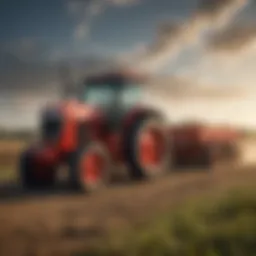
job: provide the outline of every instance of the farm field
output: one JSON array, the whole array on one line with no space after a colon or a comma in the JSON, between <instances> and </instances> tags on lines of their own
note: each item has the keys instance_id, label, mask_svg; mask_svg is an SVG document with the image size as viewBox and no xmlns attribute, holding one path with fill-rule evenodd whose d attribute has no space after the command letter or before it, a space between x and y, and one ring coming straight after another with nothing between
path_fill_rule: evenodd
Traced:
<instances>
[{"instance_id":1,"label":"farm field","mask_svg":"<svg viewBox=\"0 0 256 256\"><path fill-rule=\"evenodd\" d=\"M152 219L192 200L197 200L203 198L207 201L220 196L232 189L254 187L256 179L256 168L251 165L247 167L220 168L213 171L188 169L183 172L177 172L171 169L169 175L157 181L133 184L124 180L114 184L105 190L91 195L81 195L60 188L50 191L31 194L21 192L16 184L14 167L17 160L18 153L24 146L24 142L1 143L2 150L1 167L2 172L0 190L0 255L11 255L15 256L26 255L69 255L73 252L82 251L95 244L104 244L108 242L109 237L127 233L146 223L150 223ZM9 151L9 159L7 156Z\"/></svg>"}]
</instances>

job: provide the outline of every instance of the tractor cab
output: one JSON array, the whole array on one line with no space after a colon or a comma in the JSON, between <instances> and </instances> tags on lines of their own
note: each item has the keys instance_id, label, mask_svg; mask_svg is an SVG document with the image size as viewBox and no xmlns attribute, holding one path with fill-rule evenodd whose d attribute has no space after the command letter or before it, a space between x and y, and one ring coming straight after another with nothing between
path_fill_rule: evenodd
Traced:
<instances>
[{"instance_id":1,"label":"tractor cab","mask_svg":"<svg viewBox=\"0 0 256 256\"><path fill-rule=\"evenodd\" d=\"M140 104L142 93L142 84L144 83L144 79L140 77L136 76L136 77L129 74L118 73L114 74L109 74L87 78L80 88L78 98L80 101L85 103L89 105L100 109L107 117L110 123L119 123L121 118L130 110L136 106Z\"/></svg>"}]
</instances>

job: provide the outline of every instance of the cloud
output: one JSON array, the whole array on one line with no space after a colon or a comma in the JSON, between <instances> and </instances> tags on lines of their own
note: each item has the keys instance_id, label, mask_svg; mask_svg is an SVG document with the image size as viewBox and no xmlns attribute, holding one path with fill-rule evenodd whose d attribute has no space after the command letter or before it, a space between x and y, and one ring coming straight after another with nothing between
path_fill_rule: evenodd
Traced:
<instances>
[{"instance_id":1,"label":"cloud","mask_svg":"<svg viewBox=\"0 0 256 256\"><path fill-rule=\"evenodd\" d=\"M229 24L235 15L247 4L249 0L202 0L198 5L194 13L184 23L179 25L175 24L166 25L166 24L160 26L155 40L152 44L148 46L147 51L140 56L138 60L140 69L152 72L156 71L162 68L181 52L184 48L192 45L199 41L200 41L202 33L207 30L214 31L222 29Z\"/></svg>"},{"instance_id":2,"label":"cloud","mask_svg":"<svg viewBox=\"0 0 256 256\"><path fill-rule=\"evenodd\" d=\"M5 42L0 44L0 54L7 53L12 55L21 60L26 61L30 61L41 60L45 57L46 57L49 52L49 49L47 43L43 40L39 38L29 37L24 37L22 38L16 39L15 41L11 41Z\"/></svg>"},{"instance_id":3,"label":"cloud","mask_svg":"<svg viewBox=\"0 0 256 256\"><path fill-rule=\"evenodd\" d=\"M92 56L79 56L81 57L74 56L73 58L70 56L59 61L42 61L42 59L30 58L30 56L23 58L14 51L0 47L0 89L1 93L4 91L12 91L33 90L34 92L45 91L49 92L56 89L63 80L60 73L62 66L67 67L71 70L73 82L75 83L89 73L103 70L118 65L115 59Z\"/></svg>"},{"instance_id":4,"label":"cloud","mask_svg":"<svg viewBox=\"0 0 256 256\"><path fill-rule=\"evenodd\" d=\"M243 24L241 25L233 26L226 29L215 35L211 38L210 38L208 46L210 50L220 52L228 52L233 53L231 52L242 50L250 46L250 44L255 42L256 38L256 28L254 24Z\"/></svg>"},{"instance_id":5,"label":"cloud","mask_svg":"<svg viewBox=\"0 0 256 256\"><path fill-rule=\"evenodd\" d=\"M190 76L185 77L179 76L166 76L151 81L150 85L147 89L143 101L148 104L164 113L171 123L182 122L189 120L217 124L228 124L243 127L256 127L256 123L251 110L256 107L255 99L256 91L256 87L244 87L240 85L221 86L218 84L211 84L203 83L195 78L194 79Z\"/></svg>"},{"instance_id":6,"label":"cloud","mask_svg":"<svg viewBox=\"0 0 256 256\"><path fill-rule=\"evenodd\" d=\"M74 31L74 36L75 40L82 40L87 38L89 34L91 23L95 16L99 15L103 10L105 7L105 5L103 1L95 0L71 0L67 2L67 8L69 12L72 16L76 20L77 24Z\"/></svg>"},{"instance_id":7,"label":"cloud","mask_svg":"<svg viewBox=\"0 0 256 256\"><path fill-rule=\"evenodd\" d=\"M228 99L228 100L233 99L240 99L248 96L251 92L248 88L246 89L239 86L221 86L202 84L195 79L191 80L189 77L169 76L165 76L161 77L157 77L151 80L147 89L147 93L155 96L162 97L163 101L172 100L197 99L211 100Z\"/></svg>"},{"instance_id":8,"label":"cloud","mask_svg":"<svg viewBox=\"0 0 256 256\"><path fill-rule=\"evenodd\" d=\"M138 0L105 0L105 2L108 2L110 4L120 6L125 6L133 4L136 4L140 1Z\"/></svg>"},{"instance_id":9,"label":"cloud","mask_svg":"<svg viewBox=\"0 0 256 256\"><path fill-rule=\"evenodd\" d=\"M72 14L77 20L77 24L74 33L74 38L77 40L81 40L86 39L89 35L91 23L93 22L94 18L98 16L104 12L108 7L113 6L122 7L129 6L131 5L139 2L139 0L69 0L67 3L67 8L70 14Z\"/></svg>"},{"instance_id":10,"label":"cloud","mask_svg":"<svg viewBox=\"0 0 256 256\"><path fill-rule=\"evenodd\" d=\"M220 15L226 9L230 10L230 7L235 4L239 4L238 5L242 4L246 2L245 0L237 0L239 1L233 0L199 0L197 11L198 15L201 15L209 17L215 17Z\"/></svg>"},{"instance_id":11,"label":"cloud","mask_svg":"<svg viewBox=\"0 0 256 256\"><path fill-rule=\"evenodd\" d=\"M89 34L89 23L86 21L84 21L80 23L76 28L74 33L74 37L79 40L81 40L85 38L87 38L87 37Z\"/></svg>"}]
</instances>

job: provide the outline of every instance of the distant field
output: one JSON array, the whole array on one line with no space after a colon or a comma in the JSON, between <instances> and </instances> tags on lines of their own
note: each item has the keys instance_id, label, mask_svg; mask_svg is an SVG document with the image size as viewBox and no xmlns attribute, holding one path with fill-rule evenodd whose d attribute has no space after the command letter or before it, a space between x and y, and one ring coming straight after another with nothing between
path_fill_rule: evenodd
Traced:
<instances>
[{"instance_id":1,"label":"distant field","mask_svg":"<svg viewBox=\"0 0 256 256\"><path fill-rule=\"evenodd\" d=\"M9 139L3 139L1 140L0 141L0 181L6 181L11 180L16 177L15 176L15 172L18 160L19 155L22 149L26 146L27 142L25 140Z\"/></svg>"}]
</instances>

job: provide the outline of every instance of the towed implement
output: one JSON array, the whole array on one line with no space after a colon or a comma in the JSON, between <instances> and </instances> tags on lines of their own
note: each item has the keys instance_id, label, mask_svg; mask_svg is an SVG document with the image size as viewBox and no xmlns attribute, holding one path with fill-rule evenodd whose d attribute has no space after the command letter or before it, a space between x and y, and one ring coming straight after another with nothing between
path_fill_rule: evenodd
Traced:
<instances>
[{"instance_id":1,"label":"towed implement","mask_svg":"<svg viewBox=\"0 0 256 256\"><path fill-rule=\"evenodd\" d=\"M45 107L41 113L40 136L39 141L32 145L21 154L19 170L20 180L25 189L54 186L56 179L56 174L63 165L68 171L68 184L75 189L85 191L93 191L107 185L111 178L112 171L117 166L126 167L132 179L151 179L165 173L169 167L169 149L168 136L165 121L161 113L139 103L144 78L121 72L88 77L76 93L75 99L66 100Z\"/></svg>"},{"instance_id":2,"label":"towed implement","mask_svg":"<svg viewBox=\"0 0 256 256\"><path fill-rule=\"evenodd\" d=\"M173 150L172 154L174 161L175 165L179 167L184 166L201 166L205 167L210 168L218 166L225 164L234 164L238 162L240 155L239 149L237 143L240 137L240 133L235 130L228 127L211 127L198 124L190 124L188 125L183 125L172 127L170 132L173 139Z\"/></svg>"}]
</instances>

